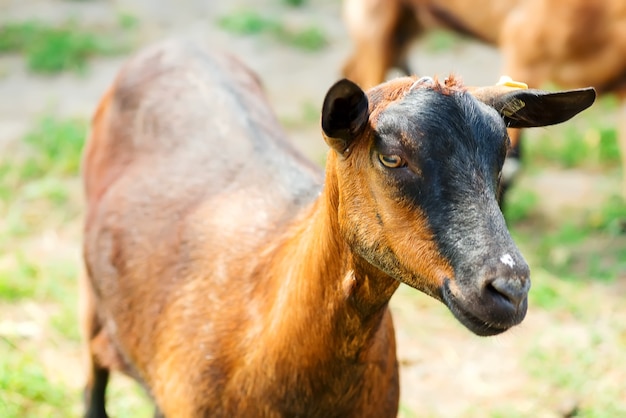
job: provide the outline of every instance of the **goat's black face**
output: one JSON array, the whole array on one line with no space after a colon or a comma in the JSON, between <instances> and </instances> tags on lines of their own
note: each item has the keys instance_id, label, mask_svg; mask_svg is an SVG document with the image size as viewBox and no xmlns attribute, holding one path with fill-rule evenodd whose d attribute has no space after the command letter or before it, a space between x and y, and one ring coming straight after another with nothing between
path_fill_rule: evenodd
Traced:
<instances>
[{"instance_id":1,"label":"goat's black face","mask_svg":"<svg viewBox=\"0 0 626 418\"><path fill-rule=\"evenodd\" d=\"M463 92L447 94L428 88L419 88L411 91L402 99L389 106L378 115L371 151L371 161L384 176L392 194L391 198L425 218L442 257L450 264L453 274L438 283L438 289L430 292L446 304L460 322L478 335L495 335L523 321L527 308L527 294L530 287L529 267L510 237L496 199L500 172L505 158L508 140L504 123L495 110Z\"/></svg>"}]
</instances>

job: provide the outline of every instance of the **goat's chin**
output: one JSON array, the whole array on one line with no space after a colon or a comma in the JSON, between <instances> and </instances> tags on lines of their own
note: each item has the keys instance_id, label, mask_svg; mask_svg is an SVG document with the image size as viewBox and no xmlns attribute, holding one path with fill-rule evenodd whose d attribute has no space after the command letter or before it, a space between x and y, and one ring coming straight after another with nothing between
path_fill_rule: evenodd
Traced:
<instances>
[{"instance_id":1,"label":"goat's chin","mask_svg":"<svg viewBox=\"0 0 626 418\"><path fill-rule=\"evenodd\" d=\"M442 301L454 315L457 320L473 333L479 336L492 336L500 334L508 330L511 327L504 326L500 326L496 324L490 324L477 317L462 306L462 305L450 290L447 280L442 287Z\"/></svg>"}]
</instances>

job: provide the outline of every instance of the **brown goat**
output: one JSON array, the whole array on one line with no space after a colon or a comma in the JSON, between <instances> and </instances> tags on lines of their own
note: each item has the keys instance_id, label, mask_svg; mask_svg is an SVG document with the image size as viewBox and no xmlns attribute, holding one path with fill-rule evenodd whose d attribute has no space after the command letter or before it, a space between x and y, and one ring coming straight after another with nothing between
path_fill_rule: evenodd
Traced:
<instances>
[{"instance_id":1,"label":"brown goat","mask_svg":"<svg viewBox=\"0 0 626 418\"><path fill-rule=\"evenodd\" d=\"M399 389L394 330L387 302L402 281L445 303L458 320L477 335L496 335L521 322L527 309L530 270L509 235L494 195L507 144L505 124L524 127L562 122L592 104L596 94L592 89L557 93L496 87L468 90L449 79L444 85L429 79L402 78L375 88L367 94L347 79L338 82L329 89L322 108L321 126L329 148L325 176L290 145L262 93L256 77L233 57L198 46L171 41L145 49L125 65L96 111L83 162L87 204L84 244L86 274L81 283L83 326L89 352L86 417L105 417L105 392L110 370L120 370L140 381L154 400L158 414L170 417L394 417L398 410Z\"/></svg>"},{"instance_id":2,"label":"brown goat","mask_svg":"<svg viewBox=\"0 0 626 418\"><path fill-rule=\"evenodd\" d=\"M498 47L503 54L504 64L503 72L515 80L520 80L535 88L541 87L550 82L566 88L593 86L601 93L616 93L623 104L623 112L626 112L626 3L622 0L415 0L344 0L344 19L355 46L354 52L344 65L343 74L363 88L369 88L384 81L387 71L395 65L409 73L406 58L409 45L414 38L433 28L447 28ZM626 118L622 118L619 137L624 170L626 170ZM512 146L517 147L519 131L511 131ZM626 176L623 191L626 198Z\"/></svg>"}]
</instances>

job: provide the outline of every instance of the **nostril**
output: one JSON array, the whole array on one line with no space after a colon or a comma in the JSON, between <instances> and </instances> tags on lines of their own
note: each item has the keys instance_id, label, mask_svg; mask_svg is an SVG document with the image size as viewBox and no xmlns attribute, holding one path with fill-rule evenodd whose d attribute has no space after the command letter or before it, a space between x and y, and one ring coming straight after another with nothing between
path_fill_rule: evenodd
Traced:
<instances>
[{"instance_id":1,"label":"nostril","mask_svg":"<svg viewBox=\"0 0 626 418\"><path fill-rule=\"evenodd\" d=\"M498 295L510 303L517 309L526 298L530 285L530 281L528 280L504 278L500 277L487 282L485 289L487 291Z\"/></svg>"}]
</instances>

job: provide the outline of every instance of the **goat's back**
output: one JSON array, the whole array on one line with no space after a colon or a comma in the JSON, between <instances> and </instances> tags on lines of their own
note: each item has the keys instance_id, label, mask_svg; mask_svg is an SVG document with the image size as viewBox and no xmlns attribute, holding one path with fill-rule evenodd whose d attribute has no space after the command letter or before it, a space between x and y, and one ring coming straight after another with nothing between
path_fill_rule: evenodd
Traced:
<instances>
[{"instance_id":1,"label":"goat's back","mask_svg":"<svg viewBox=\"0 0 626 418\"><path fill-rule=\"evenodd\" d=\"M271 181L274 198L288 203L296 196L309 194L315 169L292 148L267 103L258 80L248 69L231 56L208 51L196 45L171 41L147 49L129 61L121 70L112 89L105 97L94 119L94 128L86 152L85 171L87 194L90 199L97 198L116 176L111 173L125 171L127 167L138 166L145 177L153 176L156 190L178 193L167 186L199 187L204 195L220 194L227 187L267 188Z\"/></svg>"}]
</instances>

